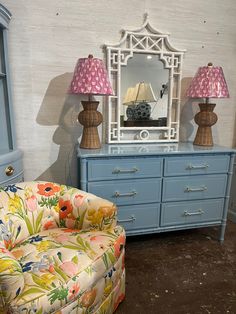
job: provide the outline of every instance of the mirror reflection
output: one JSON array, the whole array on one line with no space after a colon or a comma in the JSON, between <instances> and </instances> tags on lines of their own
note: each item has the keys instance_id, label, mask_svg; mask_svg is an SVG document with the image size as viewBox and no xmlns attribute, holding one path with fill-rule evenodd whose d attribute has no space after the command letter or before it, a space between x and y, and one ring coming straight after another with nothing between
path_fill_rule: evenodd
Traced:
<instances>
[{"instance_id":1,"label":"mirror reflection","mask_svg":"<svg viewBox=\"0 0 236 314\"><path fill-rule=\"evenodd\" d=\"M165 69L163 63L159 60L159 56L148 54L140 54L136 53L128 60L127 65L121 67L121 124L126 127L145 126L167 126L168 93L168 77L169 71Z\"/></svg>"}]
</instances>

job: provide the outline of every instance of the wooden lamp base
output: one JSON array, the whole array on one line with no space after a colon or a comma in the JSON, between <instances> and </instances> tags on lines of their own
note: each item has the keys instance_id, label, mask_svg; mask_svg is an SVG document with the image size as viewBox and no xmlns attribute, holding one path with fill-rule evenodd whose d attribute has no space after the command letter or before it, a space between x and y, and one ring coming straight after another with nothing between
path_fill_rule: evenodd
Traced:
<instances>
[{"instance_id":1,"label":"wooden lamp base","mask_svg":"<svg viewBox=\"0 0 236 314\"><path fill-rule=\"evenodd\" d=\"M204 103L199 103L200 111L195 115L194 119L196 123L199 126L197 132L195 139L193 143L194 145L205 146L213 146L213 142L211 126L215 124L218 120L217 115L213 112L215 105L216 104Z\"/></svg>"},{"instance_id":2,"label":"wooden lamp base","mask_svg":"<svg viewBox=\"0 0 236 314\"><path fill-rule=\"evenodd\" d=\"M97 101L81 101L84 110L79 113L78 118L79 122L84 126L83 131L82 137L80 145L81 148L92 149L97 149L101 148L101 143L100 141L97 127L102 123L103 119L102 114L98 111L97 110L99 102Z\"/></svg>"}]
</instances>

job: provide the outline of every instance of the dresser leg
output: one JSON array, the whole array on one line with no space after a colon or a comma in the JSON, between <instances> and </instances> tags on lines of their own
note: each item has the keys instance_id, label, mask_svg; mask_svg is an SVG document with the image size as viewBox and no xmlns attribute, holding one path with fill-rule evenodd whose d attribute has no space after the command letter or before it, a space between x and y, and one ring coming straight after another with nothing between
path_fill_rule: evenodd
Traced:
<instances>
[{"instance_id":1,"label":"dresser leg","mask_svg":"<svg viewBox=\"0 0 236 314\"><path fill-rule=\"evenodd\" d=\"M230 156L230 160L228 174L228 178L227 183L225 200L224 209L222 220L221 230L220 235L220 239L219 239L221 243L224 241L224 237L226 226L227 218L227 214L229 205L230 193L231 184L233 171L235 154L231 154Z\"/></svg>"},{"instance_id":2,"label":"dresser leg","mask_svg":"<svg viewBox=\"0 0 236 314\"><path fill-rule=\"evenodd\" d=\"M220 231L220 235L219 240L221 244L222 244L224 240L224 236L226 227L226 222L224 222L221 226Z\"/></svg>"}]
</instances>

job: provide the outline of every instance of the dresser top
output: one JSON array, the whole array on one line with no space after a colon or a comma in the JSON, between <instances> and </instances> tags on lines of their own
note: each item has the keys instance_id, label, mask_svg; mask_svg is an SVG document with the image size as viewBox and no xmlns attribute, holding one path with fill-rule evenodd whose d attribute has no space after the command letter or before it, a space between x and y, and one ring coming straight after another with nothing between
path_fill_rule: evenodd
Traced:
<instances>
[{"instance_id":1,"label":"dresser top","mask_svg":"<svg viewBox=\"0 0 236 314\"><path fill-rule=\"evenodd\" d=\"M215 145L212 147L196 146L189 142L184 143L183 141L178 143L158 144L118 144L120 145L114 144L103 144L102 149L82 149L78 148L77 153L79 157L87 158L107 156L129 156L136 155L134 156L141 155L168 155L177 154L175 155L182 154L197 154L220 153L235 153L235 149Z\"/></svg>"}]
</instances>

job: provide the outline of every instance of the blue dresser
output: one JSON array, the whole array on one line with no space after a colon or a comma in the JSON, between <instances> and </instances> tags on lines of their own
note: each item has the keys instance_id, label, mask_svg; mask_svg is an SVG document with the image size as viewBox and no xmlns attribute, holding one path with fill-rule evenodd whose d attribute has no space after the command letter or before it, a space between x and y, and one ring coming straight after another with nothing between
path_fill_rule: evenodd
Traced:
<instances>
[{"instance_id":1,"label":"blue dresser","mask_svg":"<svg viewBox=\"0 0 236 314\"><path fill-rule=\"evenodd\" d=\"M192 143L177 143L179 144L105 145L99 150L92 150L78 149L79 175L79 188L86 191L108 199L117 204L119 223L125 227L127 235L135 235L208 226L220 226L220 241L223 241L226 224L232 173L235 153L233 149L216 146L208 147L193 146Z\"/></svg>"}]
</instances>

